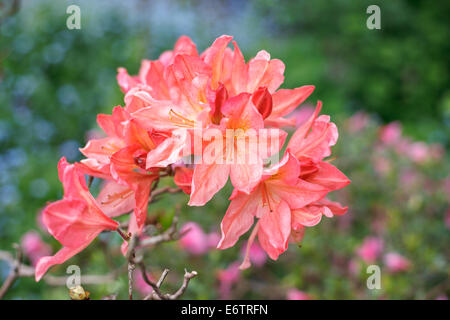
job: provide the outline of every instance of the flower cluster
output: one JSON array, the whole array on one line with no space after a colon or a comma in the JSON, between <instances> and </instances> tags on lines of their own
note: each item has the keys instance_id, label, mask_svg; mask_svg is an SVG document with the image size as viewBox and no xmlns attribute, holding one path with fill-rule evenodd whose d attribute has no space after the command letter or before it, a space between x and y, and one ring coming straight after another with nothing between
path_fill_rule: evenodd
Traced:
<instances>
[{"instance_id":1,"label":"flower cluster","mask_svg":"<svg viewBox=\"0 0 450 320\"><path fill-rule=\"evenodd\" d=\"M119 67L117 80L124 95L124 106L114 106L111 115L101 114L97 115L97 122L106 137L91 140L80 150L86 158L78 163L70 164L63 158L58 165L59 177L64 186L64 198L48 205L43 212L43 221L49 231L64 247L55 256L41 258L36 267L36 279L40 279L50 266L61 263L82 250L103 230L118 230L118 223L111 218L130 213L129 233L140 235L146 223L149 200L154 186L163 177L172 177L175 184L190 196L189 206L204 206L230 180L234 188L229 206L221 225L222 235L217 247L223 249L233 246L241 236L254 226L249 238L242 268L250 266L248 254L255 238L270 258L275 259L286 250L290 239L297 242L301 240L305 228L318 224L324 214L328 217L344 214L347 208L324 197L330 192L342 188L351 181L327 160L338 137L337 129L328 116L319 114L322 105L319 101L315 110L293 135L280 161L273 161L282 150L287 134L282 128L295 125L296 119L286 117L312 93L314 86L304 86L293 89L278 89L284 79L284 64L263 50L246 63L238 45L233 41L234 50L228 47L233 37L223 35L200 55L193 41L184 36L177 41L173 50L162 53L158 59L153 61L143 60L137 76L130 76L125 69ZM97 199L90 194L84 175L106 180Z\"/></svg>"}]
</instances>

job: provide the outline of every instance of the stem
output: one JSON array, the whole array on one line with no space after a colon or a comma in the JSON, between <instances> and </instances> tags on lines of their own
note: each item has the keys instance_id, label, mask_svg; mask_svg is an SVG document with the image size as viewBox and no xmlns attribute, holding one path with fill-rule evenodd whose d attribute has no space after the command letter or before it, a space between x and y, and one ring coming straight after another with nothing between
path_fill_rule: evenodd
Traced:
<instances>
[{"instance_id":1,"label":"stem","mask_svg":"<svg viewBox=\"0 0 450 320\"><path fill-rule=\"evenodd\" d=\"M116 230L121 237L122 237L124 241L126 241L130 240L131 236L131 234L129 233L125 234L120 228L117 228Z\"/></svg>"}]
</instances>

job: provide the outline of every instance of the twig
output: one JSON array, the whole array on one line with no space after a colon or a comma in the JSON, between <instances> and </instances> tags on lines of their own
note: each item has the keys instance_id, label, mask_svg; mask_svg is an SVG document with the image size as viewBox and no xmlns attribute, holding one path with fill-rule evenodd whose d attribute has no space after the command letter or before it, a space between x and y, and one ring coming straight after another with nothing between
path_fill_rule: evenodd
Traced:
<instances>
[{"instance_id":1,"label":"twig","mask_svg":"<svg viewBox=\"0 0 450 320\"><path fill-rule=\"evenodd\" d=\"M151 246L164 242L168 242L172 241L177 240L190 230L186 230L182 233L177 233L177 226L179 218L180 212L180 208L178 205L175 209L175 213L173 218L172 223L168 229L162 233L142 240L140 244L138 249Z\"/></svg>"},{"instance_id":2,"label":"twig","mask_svg":"<svg viewBox=\"0 0 450 320\"><path fill-rule=\"evenodd\" d=\"M166 276L169 271L168 269L165 269L158 282L156 283L155 283L149 279L147 275L145 266L142 260L139 264L144 281L150 286L151 286L153 290L144 300L154 299L159 300L166 300L165 295L160 291L160 287Z\"/></svg>"},{"instance_id":3,"label":"twig","mask_svg":"<svg viewBox=\"0 0 450 320\"><path fill-rule=\"evenodd\" d=\"M128 265L128 287L129 299L132 300L133 298L133 278L135 267L135 248L137 244L138 240L138 237L134 233L131 237L130 241L128 243L128 248L126 253L126 257Z\"/></svg>"},{"instance_id":4,"label":"twig","mask_svg":"<svg viewBox=\"0 0 450 320\"><path fill-rule=\"evenodd\" d=\"M178 193L182 191L182 189L178 188L166 187L162 187L164 188L160 188L153 191L152 192L149 199L149 203L152 203L157 201L158 200L157 197L161 195L166 193L173 194Z\"/></svg>"},{"instance_id":5,"label":"twig","mask_svg":"<svg viewBox=\"0 0 450 320\"><path fill-rule=\"evenodd\" d=\"M173 294L169 296L169 299L172 300L178 299L181 295L183 295L186 290L191 279L197 276L199 274L195 271L188 272L185 268L185 270L184 279L181 287Z\"/></svg>"},{"instance_id":6,"label":"twig","mask_svg":"<svg viewBox=\"0 0 450 320\"><path fill-rule=\"evenodd\" d=\"M185 272L182 285L180 287L176 292L172 294L167 294L169 293L163 294L160 289L160 288L166 277L169 271L168 268L164 270L160 278L156 284L148 278L146 272L144 264L141 262L139 265L141 269L143 277L145 282L153 288L153 291L144 298L144 300L152 300L150 299L159 300L175 300L182 296L185 292L189 284L190 280L199 274L195 271L188 272L185 268Z\"/></svg>"},{"instance_id":7,"label":"twig","mask_svg":"<svg viewBox=\"0 0 450 320\"><path fill-rule=\"evenodd\" d=\"M165 279L168 273L169 273L169 269L164 269L164 270L160 278L157 283L157 286L160 287Z\"/></svg>"},{"instance_id":8,"label":"twig","mask_svg":"<svg viewBox=\"0 0 450 320\"><path fill-rule=\"evenodd\" d=\"M102 284L114 281L123 270L123 266L105 275L82 275L80 281L84 284ZM54 286L58 286L65 285L67 280L67 276L59 276L45 275L42 280L48 284ZM35 277L35 271L34 267L24 264L20 264L19 272L17 277ZM6 261L10 266L14 267L16 260L10 252L0 250L0 260Z\"/></svg>"},{"instance_id":9,"label":"twig","mask_svg":"<svg viewBox=\"0 0 450 320\"><path fill-rule=\"evenodd\" d=\"M20 276L20 271L22 256L22 252L20 246L17 244L13 244L14 249L15 247L16 253L16 258L13 265L13 269L5 281L0 289L0 299L2 299L6 293L14 283L16 279Z\"/></svg>"}]
</instances>

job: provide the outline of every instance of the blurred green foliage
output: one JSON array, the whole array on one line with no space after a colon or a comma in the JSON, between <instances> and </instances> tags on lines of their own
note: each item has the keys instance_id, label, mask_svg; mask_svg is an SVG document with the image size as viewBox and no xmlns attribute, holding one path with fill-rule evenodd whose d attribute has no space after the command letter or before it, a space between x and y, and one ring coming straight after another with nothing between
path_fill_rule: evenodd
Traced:
<instances>
[{"instance_id":1,"label":"blurred green foliage","mask_svg":"<svg viewBox=\"0 0 450 320\"><path fill-rule=\"evenodd\" d=\"M12 242L19 242L22 235L30 229L37 229L37 213L47 202L60 198L63 190L57 178L56 163L63 154L72 162L81 158L77 148L85 144L87 132L95 127L96 113L110 113L113 106L123 103L123 96L116 83L116 69L122 65L135 75L142 58L156 58L163 50L170 49L178 36L188 33L202 50L221 34L234 34L247 59L263 48L286 63L286 89L312 83L317 88L309 102L324 100L324 113L330 114L342 132L336 149L337 165L354 181L338 198L351 208L347 216L325 219L317 227L309 229L302 248L291 247L279 260L244 272L243 279L233 289L234 298L284 298L287 289L296 287L318 298L433 298L448 294L448 230L443 223L448 204L441 187L443 178L449 176L448 157L419 165L386 150L393 167L385 177L374 170L378 125L376 120L358 134L347 131L345 119L355 111L365 109L384 121L401 120L408 134L429 142L439 142L448 148L450 133L450 117L448 17L449 3L442 2L430 4L424 1L378 1L382 13L382 30L367 30L365 9L371 1L277 1L257 0L252 2L236 1L179 1L131 2L110 1L107 6L86 1L72 1L82 8L82 30L66 29L66 2L42 1L24 2L19 10L11 16L1 15L0 36L0 235L0 249L10 251ZM156 248L149 253L150 270L156 278L165 266L172 270L167 286L174 289L181 280L184 267L197 270L200 275L191 282L186 298L217 298L217 270L226 268L239 257L239 248L224 251L214 250L202 257L191 257L174 242ZM353 260L364 266L353 253L364 237L376 233L385 239L388 248L402 253L413 262L413 270L397 275L383 274L383 291L366 290L364 267L358 275L348 273L348 263ZM80 264L83 273L101 274L124 263L118 248L121 241L115 234L104 234L85 251L64 265L52 268L52 274L64 275L65 265ZM203 208L183 207L182 221L197 221L208 231L216 231L228 204L227 197L231 191L229 186ZM29 278L19 279L6 298L44 299L67 299L66 287L53 287ZM163 228L175 202L186 203L186 196L168 197L152 206L150 212ZM114 283L88 288L96 299L116 291L125 299L126 274ZM401 171L410 167L420 176L411 189L400 182ZM9 271L8 266L0 261L0 279L4 279ZM379 220L384 221L383 231L375 231L370 225ZM47 234L43 238L57 250L60 245ZM105 246L114 250L109 256L102 250Z\"/></svg>"},{"instance_id":2,"label":"blurred green foliage","mask_svg":"<svg viewBox=\"0 0 450 320\"><path fill-rule=\"evenodd\" d=\"M315 84L317 88L315 97L323 99L327 110L338 112L344 105L347 110L356 111L362 109L375 112L385 121L402 120L409 134L432 141L438 141L448 146L450 141L450 61L449 22L450 2L441 1L431 4L423 0L399 1L329 1L325 0L313 1L287 1L280 5L278 1L260 0L255 6L272 30L271 37L276 37L278 43L271 48L271 52L274 56L283 57L287 65L287 86L295 86L298 79ZM366 8L372 4L379 5L381 13L381 30L368 30L366 26ZM265 46L269 47L272 39L268 38Z\"/></svg>"}]
</instances>

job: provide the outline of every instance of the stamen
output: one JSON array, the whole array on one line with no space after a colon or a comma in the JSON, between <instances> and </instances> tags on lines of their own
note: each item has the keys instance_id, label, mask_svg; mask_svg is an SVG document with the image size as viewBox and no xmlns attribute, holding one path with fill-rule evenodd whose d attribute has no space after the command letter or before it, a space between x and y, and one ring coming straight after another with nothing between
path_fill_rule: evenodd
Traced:
<instances>
[{"instance_id":1,"label":"stamen","mask_svg":"<svg viewBox=\"0 0 450 320\"><path fill-rule=\"evenodd\" d=\"M249 257L250 250L255 238L258 231L259 225L259 221L258 221L255 226L247 242L246 252L245 255L244 260L240 266L239 265L239 269L244 270L250 267L251 265L251 263Z\"/></svg>"},{"instance_id":2,"label":"stamen","mask_svg":"<svg viewBox=\"0 0 450 320\"><path fill-rule=\"evenodd\" d=\"M101 145L101 149L108 152L113 153L115 153L117 150L112 147L102 146Z\"/></svg>"},{"instance_id":3,"label":"stamen","mask_svg":"<svg viewBox=\"0 0 450 320\"><path fill-rule=\"evenodd\" d=\"M273 209L270 202L270 197L266 187L265 183L263 183L263 188L262 192L263 200L263 205L266 205L266 203L269 207L270 212L273 212Z\"/></svg>"},{"instance_id":4,"label":"stamen","mask_svg":"<svg viewBox=\"0 0 450 320\"><path fill-rule=\"evenodd\" d=\"M170 118L170 120L178 126L181 127L189 128L194 127L195 123L195 122L185 117L171 109L169 112Z\"/></svg>"},{"instance_id":5,"label":"stamen","mask_svg":"<svg viewBox=\"0 0 450 320\"><path fill-rule=\"evenodd\" d=\"M121 192L115 193L111 195L107 195L107 199L108 198L106 201L102 201L101 204L104 205L110 204L115 201L119 199L124 199L130 196L133 192L131 189L127 189ZM116 205L118 205L117 203Z\"/></svg>"}]
</instances>

